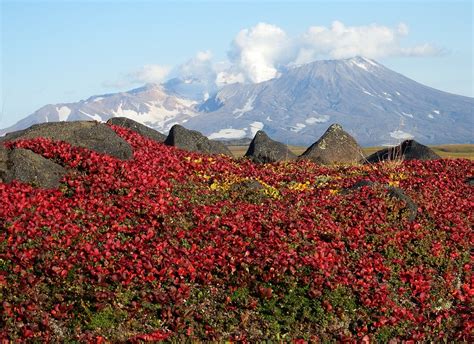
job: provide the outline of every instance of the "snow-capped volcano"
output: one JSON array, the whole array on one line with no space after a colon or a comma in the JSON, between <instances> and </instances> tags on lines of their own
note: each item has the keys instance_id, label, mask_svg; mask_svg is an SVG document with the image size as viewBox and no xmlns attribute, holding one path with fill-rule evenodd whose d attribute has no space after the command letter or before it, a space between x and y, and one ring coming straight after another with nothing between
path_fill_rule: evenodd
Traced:
<instances>
[{"instance_id":1,"label":"snow-capped volcano","mask_svg":"<svg viewBox=\"0 0 474 344\"><path fill-rule=\"evenodd\" d=\"M363 57L356 57L351 59L318 61L289 69L278 78L251 85L235 84L224 87L212 97L198 107L204 113L186 123L190 127L199 130L216 139L230 137L234 138L251 137L256 127L262 128L273 138L285 143L307 145L315 141L327 128L331 123L339 123L363 145L392 144L404 139L414 138L427 144L474 142L474 119L473 115L474 99L447 93L422 85L389 69L374 61Z\"/></svg>"},{"instance_id":2,"label":"snow-capped volcano","mask_svg":"<svg viewBox=\"0 0 474 344\"><path fill-rule=\"evenodd\" d=\"M376 145L396 143L404 139L413 138L426 144L474 142L474 99L447 93L422 85L367 58L356 57L351 59L318 61L284 70L278 78L255 84L233 84L222 87L207 99L208 83L195 79L173 79L162 85L152 84L126 92L91 97L87 100L74 103L46 105L12 127L0 131L0 135L41 122L71 120L95 120L104 121L115 116L125 116L166 133L173 124L177 123L202 132L213 139L230 139L251 138L258 130L263 129L274 139L290 144L307 145L312 143L334 122L339 123L363 145Z\"/></svg>"}]
</instances>

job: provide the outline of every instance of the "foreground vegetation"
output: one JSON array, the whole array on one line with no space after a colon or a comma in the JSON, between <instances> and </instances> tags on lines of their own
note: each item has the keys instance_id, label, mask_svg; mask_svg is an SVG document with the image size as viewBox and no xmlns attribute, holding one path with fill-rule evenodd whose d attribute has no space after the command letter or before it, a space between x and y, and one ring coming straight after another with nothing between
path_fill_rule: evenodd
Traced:
<instances>
[{"instance_id":1,"label":"foreground vegetation","mask_svg":"<svg viewBox=\"0 0 474 344\"><path fill-rule=\"evenodd\" d=\"M474 287L471 257L474 189L464 181L474 174L474 162L467 160L416 161L359 166L322 167L309 162L255 165L245 160L204 156L165 146L118 127L112 127L134 147L134 160L123 161L62 143L39 139L16 142L15 146L27 148L74 169L58 190L43 190L15 182L0 185L0 339L40 339L46 341L100 341L217 340L259 341L266 339L320 341L364 340L386 342L391 339L425 341L470 341L473 329L472 306ZM408 198L395 197L393 190L402 190ZM416 204L413 215L408 199Z\"/></svg>"}]
</instances>

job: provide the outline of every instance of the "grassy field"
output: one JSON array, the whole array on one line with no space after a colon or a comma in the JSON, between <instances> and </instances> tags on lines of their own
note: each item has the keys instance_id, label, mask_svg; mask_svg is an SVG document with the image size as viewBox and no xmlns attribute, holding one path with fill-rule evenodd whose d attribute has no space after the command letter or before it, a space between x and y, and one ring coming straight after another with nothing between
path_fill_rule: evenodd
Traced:
<instances>
[{"instance_id":1,"label":"grassy field","mask_svg":"<svg viewBox=\"0 0 474 344\"><path fill-rule=\"evenodd\" d=\"M450 144L448 145L444 145L430 146L437 154L444 158L466 158L474 161L474 144ZM244 155L247 150L248 146L229 146L229 148L235 157L240 157ZM302 154L306 149L306 147L296 146L289 146L291 151L298 155ZM369 155L384 147L364 147L363 150L366 155Z\"/></svg>"}]
</instances>

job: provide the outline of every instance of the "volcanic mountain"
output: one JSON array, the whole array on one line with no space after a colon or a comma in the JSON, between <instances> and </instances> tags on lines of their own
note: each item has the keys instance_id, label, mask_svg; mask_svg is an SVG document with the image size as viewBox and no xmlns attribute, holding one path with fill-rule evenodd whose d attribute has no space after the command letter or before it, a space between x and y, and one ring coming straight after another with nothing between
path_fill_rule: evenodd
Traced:
<instances>
[{"instance_id":1,"label":"volcanic mountain","mask_svg":"<svg viewBox=\"0 0 474 344\"><path fill-rule=\"evenodd\" d=\"M45 106L12 127L0 131L0 135L10 131L22 129L38 122L65 120L94 119L101 121L117 116L126 116L166 133L173 124L181 124L190 129L199 130L212 139L231 139L252 138L258 130L263 130L274 139L287 144L309 145L322 135L330 123L339 123L362 145L396 144L405 139L413 138L425 144L456 143L474 143L473 129L474 125L474 98L451 94L425 86L389 69L377 62L363 57L355 57L350 59L317 61L287 69L277 78L256 84L233 84L222 87L205 101L193 99L179 88L171 88L167 85L150 85L127 92L93 97L77 103L50 105Z\"/></svg>"},{"instance_id":2,"label":"volcanic mountain","mask_svg":"<svg viewBox=\"0 0 474 344\"><path fill-rule=\"evenodd\" d=\"M422 85L387 68L372 60L360 57L350 59L319 61L290 69L278 78L257 84L247 85L235 84L224 87L214 96L201 105L200 109L204 114L190 120L187 125L204 133L215 139L229 137L252 136L257 130L264 129L270 137L285 143L308 145L320 137L331 123L340 123L361 145L373 145L388 144L415 137L419 141L426 144L447 143L465 143L474 142L474 119L473 115L474 99L447 93Z\"/></svg>"}]
</instances>

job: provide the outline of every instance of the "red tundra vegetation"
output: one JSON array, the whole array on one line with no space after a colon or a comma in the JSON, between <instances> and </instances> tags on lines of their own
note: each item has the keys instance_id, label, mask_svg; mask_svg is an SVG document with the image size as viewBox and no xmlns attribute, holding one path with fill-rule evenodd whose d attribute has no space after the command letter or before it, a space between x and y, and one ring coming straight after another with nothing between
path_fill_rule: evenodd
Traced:
<instances>
[{"instance_id":1,"label":"red tundra vegetation","mask_svg":"<svg viewBox=\"0 0 474 344\"><path fill-rule=\"evenodd\" d=\"M206 156L179 150L147 139L123 128L111 127L134 147L134 160L123 161L64 143L39 138L8 144L29 149L72 169L58 189L41 189L17 182L0 185L0 340L20 341L122 342L203 340L258 341L267 339L298 342L357 341L472 341L474 284L472 264L474 187L464 181L474 174L474 162L467 160L414 161L356 166L323 167L304 161L259 165L222 156ZM394 197L388 185L400 188L416 205L416 218L410 216L406 199ZM360 181L372 181L360 187L352 187Z\"/></svg>"}]
</instances>

